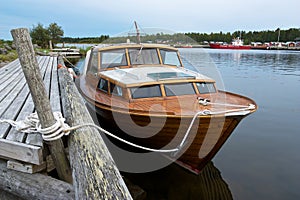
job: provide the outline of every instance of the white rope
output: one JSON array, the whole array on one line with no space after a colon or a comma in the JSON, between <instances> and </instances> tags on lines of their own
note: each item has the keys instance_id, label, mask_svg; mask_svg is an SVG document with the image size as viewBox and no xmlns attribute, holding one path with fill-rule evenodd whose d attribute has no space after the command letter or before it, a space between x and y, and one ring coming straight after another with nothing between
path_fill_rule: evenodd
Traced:
<instances>
[{"instance_id":1,"label":"white rope","mask_svg":"<svg viewBox=\"0 0 300 200\"><path fill-rule=\"evenodd\" d=\"M47 128L41 128L41 126L37 113L31 113L30 115L26 116L24 120L16 121L4 119L5 120L0 120L0 123L7 123L14 127L17 131L25 133L34 133L38 132L42 134L42 138L46 141L53 141L58 139L65 135L69 135L70 131L66 131L70 128L68 124L64 123L65 120L60 112L54 112L53 114L55 119L55 123L51 126Z\"/></svg>"},{"instance_id":2,"label":"white rope","mask_svg":"<svg viewBox=\"0 0 300 200\"><path fill-rule=\"evenodd\" d=\"M232 104L224 103L210 102L210 100L208 99L203 98L199 97L197 98L199 103L200 104L205 106L208 105L218 105L231 107L242 108L249 110L251 110L255 109L255 105L254 104L244 105ZM225 112L233 112L240 111L242 110L228 110Z\"/></svg>"},{"instance_id":3,"label":"white rope","mask_svg":"<svg viewBox=\"0 0 300 200\"><path fill-rule=\"evenodd\" d=\"M170 149L155 149L146 147L139 145L133 143L123 139L115 135L100 127L94 124L90 123L91 124L85 124L72 127L69 129L67 130L74 130L88 126L93 127L99 130L107 135L108 135L124 143L137 148L148 151L156 152L167 153L171 152L175 152L179 150L178 148Z\"/></svg>"},{"instance_id":4,"label":"white rope","mask_svg":"<svg viewBox=\"0 0 300 200\"><path fill-rule=\"evenodd\" d=\"M41 126L37 113L33 113L26 117L25 120L18 121L8 120L0 120L0 123L7 123L14 127L18 131L26 133L34 133L38 132L42 134L42 138L46 141L53 141L58 139L65 135L69 135L70 131L76 130L80 128L87 127L93 127L110 136L122 142L137 148L149 151L165 153L178 151L178 148L170 149L156 149L150 148L135 144L131 142L125 140L115 135L96 125L91 123L84 124L71 127L67 124L65 122L65 118L63 118L61 113L59 112L54 112L53 114L56 121L53 125L47 128L41 128Z\"/></svg>"},{"instance_id":5,"label":"white rope","mask_svg":"<svg viewBox=\"0 0 300 200\"><path fill-rule=\"evenodd\" d=\"M197 112L194 116L187 130L183 139L179 145L178 145L177 149L179 150L172 155L175 156L176 156L180 149L181 150L183 148L188 137L192 127L196 119L199 115L205 115L209 114L208 110L204 110L204 111Z\"/></svg>"},{"instance_id":6,"label":"white rope","mask_svg":"<svg viewBox=\"0 0 300 200\"><path fill-rule=\"evenodd\" d=\"M7 123L14 127L18 131L26 133L33 133L38 132L42 134L42 138L46 141L53 141L58 139L65 135L69 135L70 131L76 130L85 127L93 127L110 136L124 143L134 147L148 151L165 153L172 152L179 152L185 144L188 137L190 133L192 127L197 117L201 115L205 115L224 114L232 112L237 112L255 109L255 105L251 104L248 106L243 106L243 108L215 112L215 111L206 110L198 112L194 115L192 120L180 144L176 148L170 149L155 149L146 147L132 143L119 137L96 125L92 123L82 124L83 125L78 125L71 127L65 123L65 119L60 112L54 112L53 114L56 121L53 125L47 128L41 128L41 126L37 113L33 113L26 117L25 120L18 121L8 120L7 119L1 120L0 118L0 123Z\"/></svg>"}]
</instances>

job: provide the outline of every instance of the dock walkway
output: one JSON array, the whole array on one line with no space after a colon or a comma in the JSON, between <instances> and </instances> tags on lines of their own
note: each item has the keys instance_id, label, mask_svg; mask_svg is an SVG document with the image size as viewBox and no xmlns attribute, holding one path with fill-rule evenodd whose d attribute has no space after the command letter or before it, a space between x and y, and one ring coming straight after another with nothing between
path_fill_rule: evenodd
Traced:
<instances>
[{"instance_id":1,"label":"dock walkway","mask_svg":"<svg viewBox=\"0 0 300 200\"><path fill-rule=\"evenodd\" d=\"M0 198L2 198L3 191L25 199L132 199L131 195L101 136L102 132L92 127L79 128L75 130L67 137L68 149L65 148L60 139L46 143L39 133L29 134L18 132L10 124L0 122ZM80 124L93 124L93 121L66 67L57 68L58 64L64 65L62 57L40 56L35 57L28 30L21 28L12 31L17 44L19 59L8 64L0 69L0 119L18 121L23 120L34 111L36 106L38 112L49 112L41 107L61 112L69 125L74 126ZM62 167L61 160L55 162L58 154L64 154L69 152L68 166ZM55 168L59 179L49 176L48 172L53 171ZM50 102L43 96L46 92L49 96ZM64 176L71 171L70 178ZM62 144L63 148L58 148L58 143ZM26 81L24 74L31 79ZM50 104L47 108L43 103ZM54 161L51 166L49 160ZM28 86L31 86L32 95ZM63 176L58 175L60 170Z\"/></svg>"},{"instance_id":2,"label":"dock walkway","mask_svg":"<svg viewBox=\"0 0 300 200\"><path fill-rule=\"evenodd\" d=\"M0 69L0 119L23 120L27 116L35 111L35 107L19 61L18 59L10 63ZM43 141L41 135L38 133L29 133L31 134L17 132L11 125L4 123L0 123L0 157L16 160L37 165L41 165L44 163L43 148ZM43 76L45 86L48 92L53 111L62 111L61 107L57 69L57 57L42 56L38 56L37 60Z\"/></svg>"}]
</instances>

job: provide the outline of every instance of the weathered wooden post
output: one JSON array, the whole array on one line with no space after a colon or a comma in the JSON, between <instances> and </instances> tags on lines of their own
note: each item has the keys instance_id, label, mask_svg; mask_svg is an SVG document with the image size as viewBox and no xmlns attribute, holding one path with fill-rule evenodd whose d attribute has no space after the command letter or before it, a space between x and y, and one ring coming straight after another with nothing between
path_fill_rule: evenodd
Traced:
<instances>
[{"instance_id":1,"label":"weathered wooden post","mask_svg":"<svg viewBox=\"0 0 300 200\"><path fill-rule=\"evenodd\" d=\"M132 198L109 152L98 130L92 127L87 127L74 130L69 137L69 149L70 161L72 168L74 190L76 199L132 199ZM67 70L68 69L62 68L58 70L62 101L64 112L64 116L70 126L94 123L84 104L83 100ZM64 65L62 58L57 63Z\"/></svg>"},{"instance_id":2,"label":"weathered wooden post","mask_svg":"<svg viewBox=\"0 0 300 200\"><path fill-rule=\"evenodd\" d=\"M31 94L42 128L46 128L52 126L56 122L51 109L49 98L44 85L42 77L40 72L38 63L36 59L35 54L29 33L28 29L24 28L17 29L11 30L11 33L15 42L21 65L27 82L30 90ZM61 139L58 140L47 142L51 153L52 158L56 167L57 172L60 179L70 183L72 182L72 179L70 166L66 156L64 152L64 147Z\"/></svg>"},{"instance_id":3,"label":"weathered wooden post","mask_svg":"<svg viewBox=\"0 0 300 200\"><path fill-rule=\"evenodd\" d=\"M65 181L58 180L52 177L38 173L33 174L29 174L12 170L6 168L6 161L0 160L0 190L6 191L19 197L22 199L30 200L35 199L60 200L70 200L74 199L75 195L73 187L70 183L66 183ZM0 194L0 199L2 199Z\"/></svg>"}]
</instances>

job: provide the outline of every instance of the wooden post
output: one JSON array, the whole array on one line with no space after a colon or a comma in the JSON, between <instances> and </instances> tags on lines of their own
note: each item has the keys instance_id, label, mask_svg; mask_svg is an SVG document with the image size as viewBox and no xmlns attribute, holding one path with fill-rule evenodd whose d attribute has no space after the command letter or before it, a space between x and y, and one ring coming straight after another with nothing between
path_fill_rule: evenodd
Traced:
<instances>
[{"instance_id":1,"label":"wooden post","mask_svg":"<svg viewBox=\"0 0 300 200\"><path fill-rule=\"evenodd\" d=\"M104 142L98 130L91 127L77 129L70 134L69 139L69 150L70 162L72 167L73 183L76 199L132 199L132 198ZM73 81L65 67L58 70L64 113L64 116L69 125L72 126L88 123L94 123ZM63 60L59 58L58 63L64 65Z\"/></svg>"},{"instance_id":2,"label":"wooden post","mask_svg":"<svg viewBox=\"0 0 300 200\"><path fill-rule=\"evenodd\" d=\"M49 98L45 88L33 47L29 33L28 29L22 28L11 30L11 33L15 42L16 47L21 65L28 85L30 90L31 94L42 128L46 128L52 126L55 122L55 121L50 104ZM56 167L59 178L70 183L72 182L72 178L71 173L70 166L66 156L64 152L64 147L61 139L51 142L47 142L51 153L52 158Z\"/></svg>"}]
</instances>

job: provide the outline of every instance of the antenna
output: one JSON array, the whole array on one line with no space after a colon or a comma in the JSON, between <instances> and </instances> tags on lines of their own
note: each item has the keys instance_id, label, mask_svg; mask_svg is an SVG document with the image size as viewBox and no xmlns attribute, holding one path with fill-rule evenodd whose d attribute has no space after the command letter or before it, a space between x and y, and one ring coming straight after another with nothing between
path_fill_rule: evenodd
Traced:
<instances>
[{"instance_id":1,"label":"antenna","mask_svg":"<svg viewBox=\"0 0 300 200\"><path fill-rule=\"evenodd\" d=\"M137 38L137 44L140 44L141 42L140 38L140 34L137 23L136 22L135 20L134 22L136 30Z\"/></svg>"}]
</instances>

